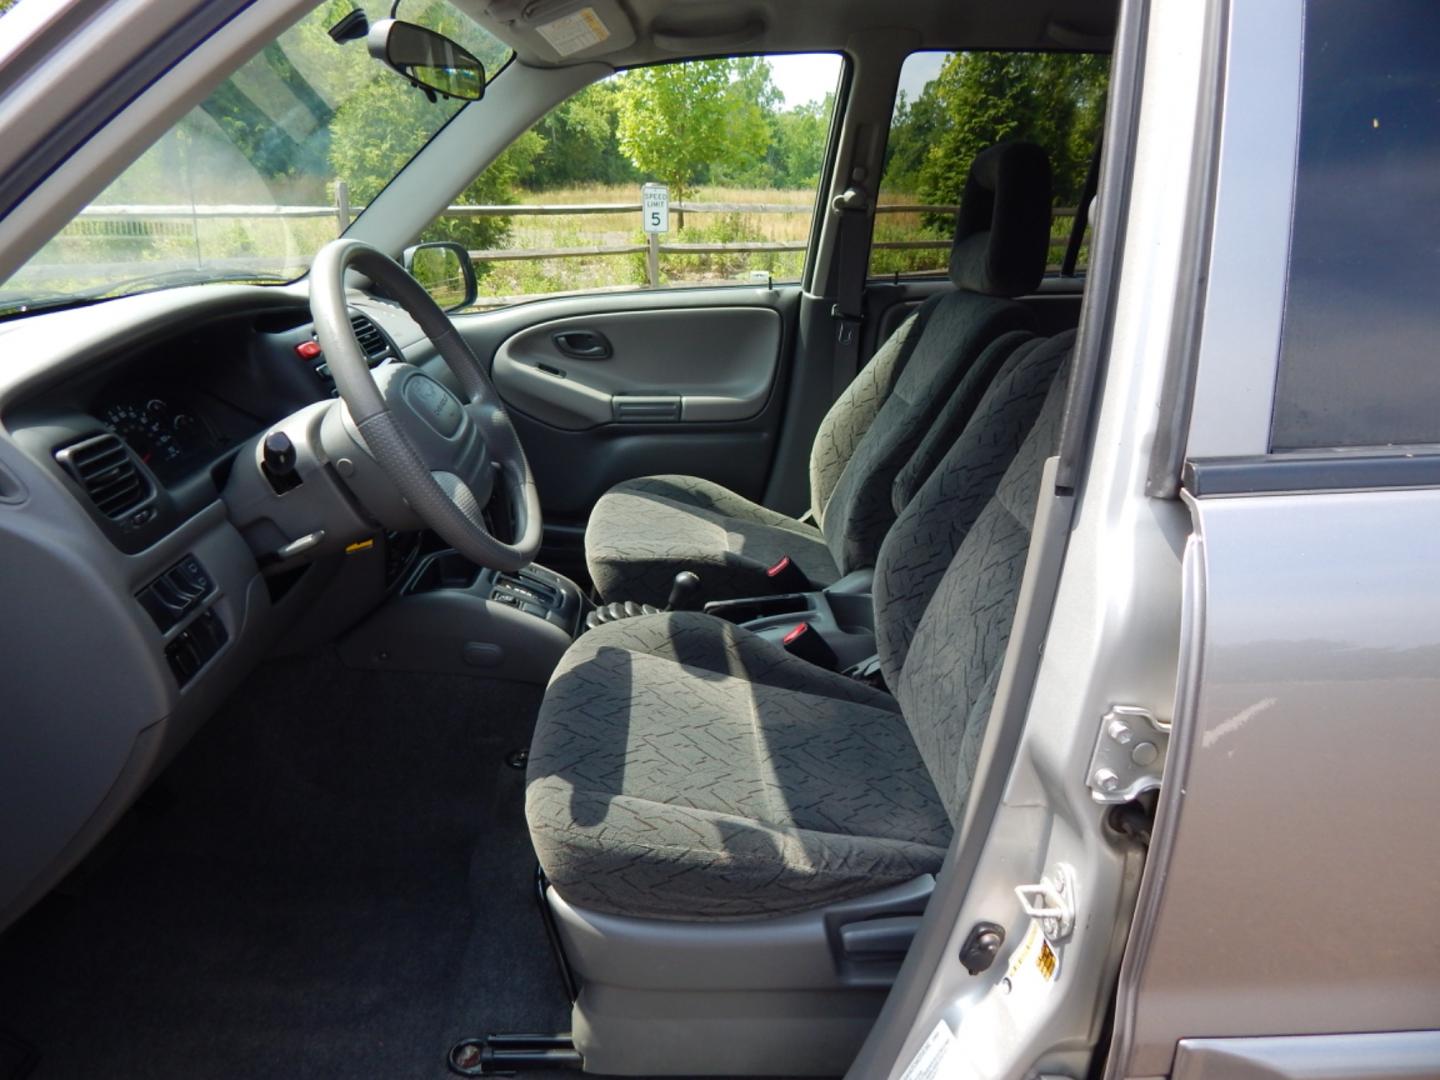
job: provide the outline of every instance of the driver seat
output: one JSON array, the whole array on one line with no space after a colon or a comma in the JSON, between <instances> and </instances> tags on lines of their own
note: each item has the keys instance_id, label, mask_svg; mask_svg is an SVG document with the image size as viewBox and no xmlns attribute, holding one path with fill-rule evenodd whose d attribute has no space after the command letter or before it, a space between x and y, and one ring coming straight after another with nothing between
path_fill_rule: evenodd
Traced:
<instances>
[{"instance_id":1,"label":"driver seat","mask_svg":"<svg viewBox=\"0 0 1440 1080\"><path fill-rule=\"evenodd\" d=\"M529 760L526 812L565 953L583 978L572 1025L588 1071L622 1074L822 1075L843 1072L884 998L964 809L1001 667L1026 556L1043 463L1057 445L1064 398L1063 368L1074 334L995 346L1013 350L962 435L901 517L881 551L876 582L881 664L893 695L801 660L742 628L698 612L660 614L607 623L579 638L560 663L542 704Z\"/></svg>"}]
</instances>

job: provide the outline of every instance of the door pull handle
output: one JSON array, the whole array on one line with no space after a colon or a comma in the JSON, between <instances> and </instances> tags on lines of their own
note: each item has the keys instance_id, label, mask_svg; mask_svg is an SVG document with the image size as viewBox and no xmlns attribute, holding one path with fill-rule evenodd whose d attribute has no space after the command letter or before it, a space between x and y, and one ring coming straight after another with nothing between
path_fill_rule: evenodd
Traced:
<instances>
[{"instance_id":1,"label":"door pull handle","mask_svg":"<svg viewBox=\"0 0 1440 1080\"><path fill-rule=\"evenodd\" d=\"M600 333L589 330L558 331L552 335L552 340L559 351L571 359L590 360L608 360L614 353L609 341Z\"/></svg>"}]
</instances>

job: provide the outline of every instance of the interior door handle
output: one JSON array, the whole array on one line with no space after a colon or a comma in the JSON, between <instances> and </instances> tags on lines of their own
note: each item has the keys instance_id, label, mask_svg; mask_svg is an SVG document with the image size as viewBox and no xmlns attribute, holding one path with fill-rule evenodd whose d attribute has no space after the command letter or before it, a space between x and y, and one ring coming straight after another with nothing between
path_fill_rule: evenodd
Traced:
<instances>
[{"instance_id":1,"label":"interior door handle","mask_svg":"<svg viewBox=\"0 0 1440 1080\"><path fill-rule=\"evenodd\" d=\"M581 329L557 332L552 335L552 340L559 351L567 357L580 360L608 360L613 354L612 346L606 337L597 331Z\"/></svg>"}]
</instances>

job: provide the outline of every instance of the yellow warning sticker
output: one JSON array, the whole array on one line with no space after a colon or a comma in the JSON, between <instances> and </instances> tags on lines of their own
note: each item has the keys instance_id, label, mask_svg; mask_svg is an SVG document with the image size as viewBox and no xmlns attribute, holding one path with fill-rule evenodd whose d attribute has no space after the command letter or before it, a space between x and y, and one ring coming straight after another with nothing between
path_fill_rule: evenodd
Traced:
<instances>
[{"instance_id":1,"label":"yellow warning sticker","mask_svg":"<svg viewBox=\"0 0 1440 1080\"><path fill-rule=\"evenodd\" d=\"M1058 959L1048 941L1042 938L1036 961L1036 966L1046 981L1053 981L1058 968Z\"/></svg>"},{"instance_id":2,"label":"yellow warning sticker","mask_svg":"<svg viewBox=\"0 0 1440 1080\"><path fill-rule=\"evenodd\" d=\"M1007 974L1012 983L1038 975L1046 983L1053 983L1058 975L1060 965L1058 953L1045 938L1037 923L1032 921L1024 939L1011 958Z\"/></svg>"}]
</instances>

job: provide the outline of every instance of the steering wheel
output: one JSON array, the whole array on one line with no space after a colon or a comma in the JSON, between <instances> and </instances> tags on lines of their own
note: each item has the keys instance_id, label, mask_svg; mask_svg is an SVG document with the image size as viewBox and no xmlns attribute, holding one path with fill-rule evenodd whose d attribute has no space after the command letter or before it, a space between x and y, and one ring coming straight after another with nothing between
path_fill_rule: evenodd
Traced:
<instances>
[{"instance_id":1,"label":"steering wheel","mask_svg":"<svg viewBox=\"0 0 1440 1080\"><path fill-rule=\"evenodd\" d=\"M538 495L523 447L484 368L443 311L409 273L383 253L361 241L341 238L327 244L315 257L310 276L310 305L318 338L340 395L366 447L420 519L469 560L492 569L515 572L532 563L541 545L542 523ZM371 370L350 322L345 281L349 269L364 274L398 302L417 323L462 385L463 401L411 363L393 362ZM507 544L491 534L481 513L498 482L512 509L517 539Z\"/></svg>"}]
</instances>

